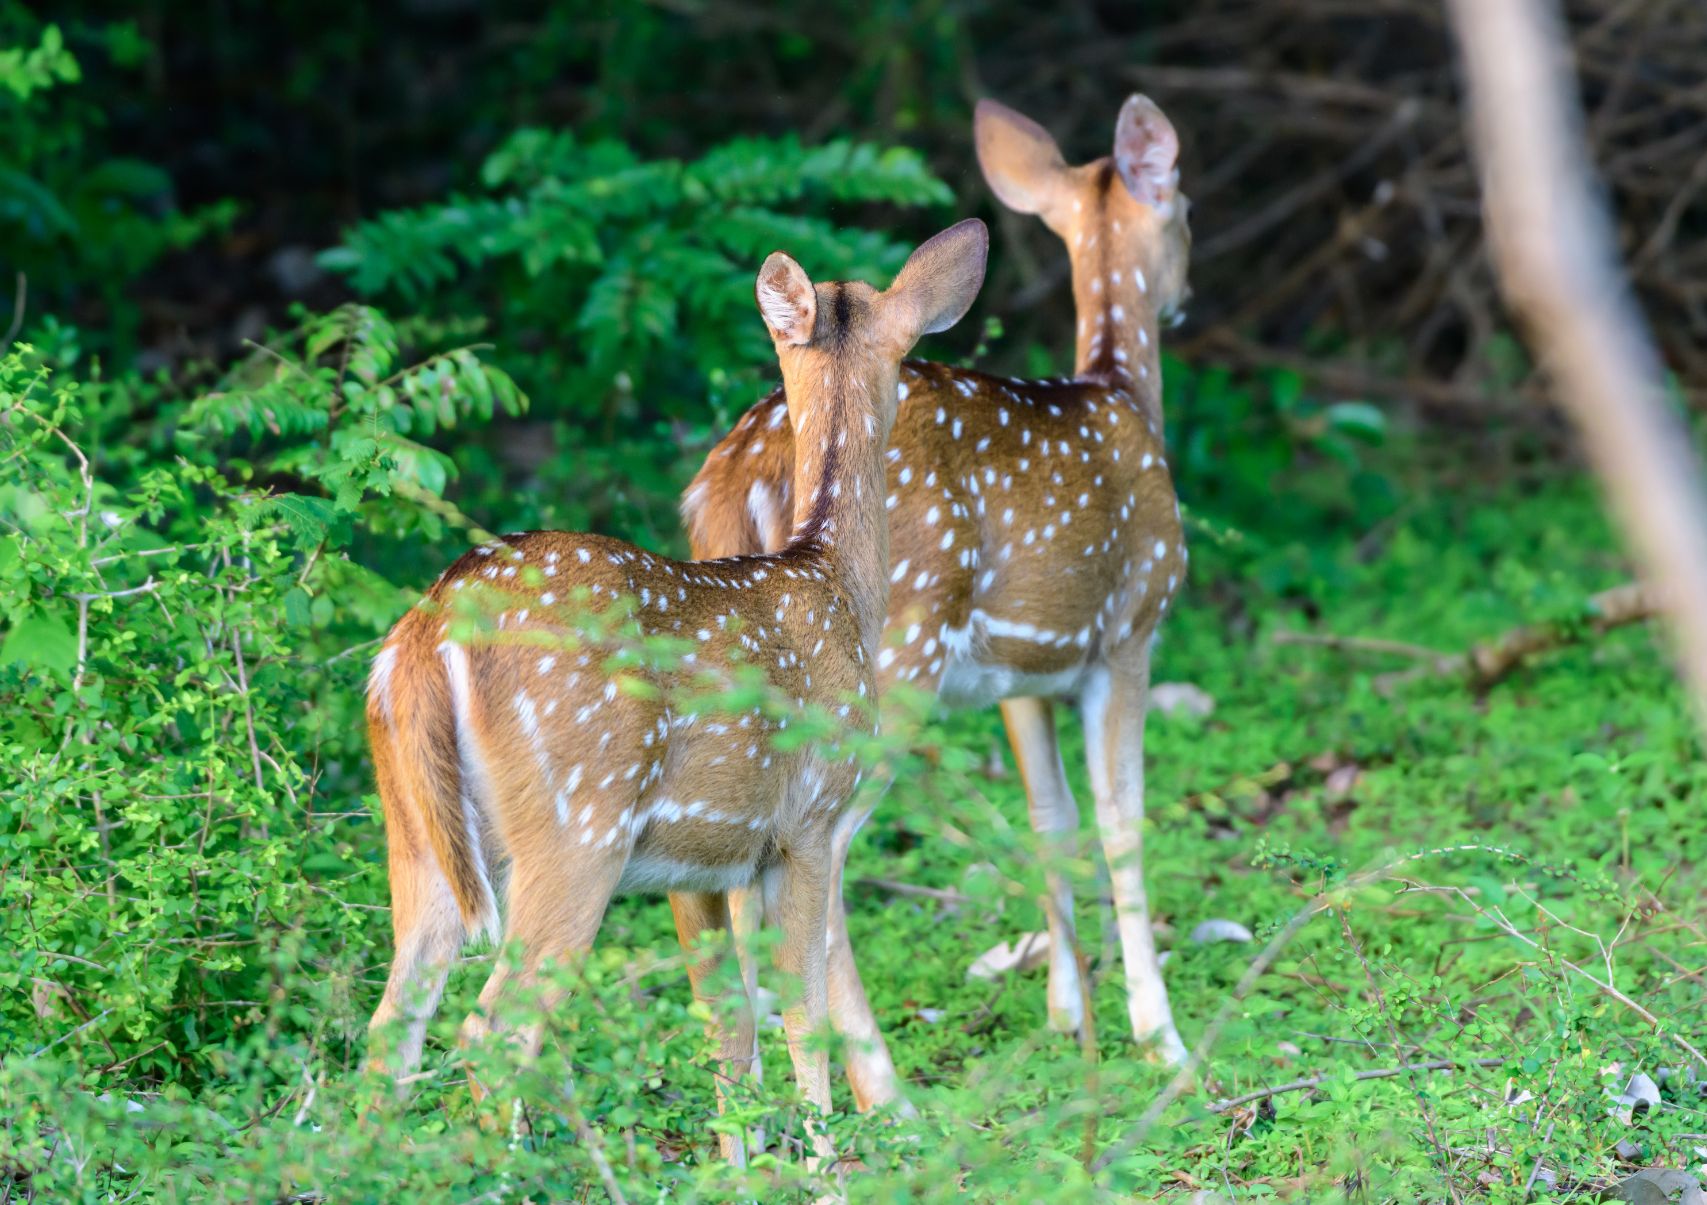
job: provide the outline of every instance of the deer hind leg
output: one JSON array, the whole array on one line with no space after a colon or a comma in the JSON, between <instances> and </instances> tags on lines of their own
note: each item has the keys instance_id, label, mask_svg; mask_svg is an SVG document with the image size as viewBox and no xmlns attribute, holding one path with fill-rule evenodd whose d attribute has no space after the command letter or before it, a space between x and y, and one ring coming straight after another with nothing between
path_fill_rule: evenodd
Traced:
<instances>
[{"instance_id":1,"label":"deer hind leg","mask_svg":"<svg viewBox=\"0 0 1707 1205\"><path fill-rule=\"evenodd\" d=\"M827 894L827 1001L832 1024L845 1043L845 1067L855 1104L860 1113L892 1104L903 1117L917 1113L901 1094L899 1075L872 1010L851 949L842 890L845 864L853 838L872 808L855 805L843 814L833 837L830 860L830 879Z\"/></svg>"},{"instance_id":2,"label":"deer hind leg","mask_svg":"<svg viewBox=\"0 0 1707 1205\"><path fill-rule=\"evenodd\" d=\"M746 1072L746 1065L755 1050L756 1035L751 994L743 990L739 1001L728 1001L711 990L708 981L726 955L721 951L713 951L690 962L687 973L696 1000L710 1004L713 1015L706 1028L716 1042L719 1073L716 1088L719 1115L723 1115ZM714 892L675 892L669 897L679 939L684 951L691 951L703 933L730 933L730 905L723 894ZM720 1153L725 1160L738 1167L747 1166L746 1146L743 1134L724 1132L719 1135Z\"/></svg>"},{"instance_id":3,"label":"deer hind leg","mask_svg":"<svg viewBox=\"0 0 1707 1205\"><path fill-rule=\"evenodd\" d=\"M540 972L560 969L591 948L626 861L627 847L597 850L560 841L515 849L508 890L509 912L498 962L480 993L478 1009L465 1020L459 1034L465 1050L471 1052L468 1083L477 1103L494 1089L481 1078L481 1061L471 1053L501 1037L510 1041L512 1056L520 1063L531 1062L539 1053L543 1036L543 1019L557 1009L565 994L562 986ZM518 1023L517 1006L525 1003L533 1012Z\"/></svg>"},{"instance_id":4,"label":"deer hind leg","mask_svg":"<svg viewBox=\"0 0 1707 1205\"><path fill-rule=\"evenodd\" d=\"M1030 823L1042 844L1045 858L1046 914L1051 940L1047 998L1049 1028L1062 1033L1077 1033L1083 1024L1087 998L1075 955L1076 942L1073 887L1062 865L1075 852L1079 818L1078 806L1069 786L1060 752L1052 701L1035 698L1010 698L999 705L1027 794Z\"/></svg>"},{"instance_id":5,"label":"deer hind leg","mask_svg":"<svg viewBox=\"0 0 1707 1205\"><path fill-rule=\"evenodd\" d=\"M407 1082L420 1065L427 1025L438 1006L452 964L465 940L465 928L450 884L434 856L421 819L393 769L390 737L382 726L375 725L371 738L377 778L386 817L387 845L394 946L394 956L382 998L371 1019L369 1066L377 1071L390 1071L395 1077L398 1098L407 1095ZM384 1043L399 1018L406 1022L396 1046L388 1050Z\"/></svg>"},{"instance_id":6,"label":"deer hind leg","mask_svg":"<svg viewBox=\"0 0 1707 1205\"><path fill-rule=\"evenodd\" d=\"M782 933L777 955L778 970L799 981L800 999L783 1007L785 1033L798 1089L808 1103L824 1113L831 1111L831 1094L827 1051L816 1045L828 1021L826 929L830 861L829 840L786 848L779 864L767 870L764 880L767 913L779 918ZM836 1158L828 1136L816 1121L808 1121L807 1128L814 1154L807 1159L808 1170L815 1170Z\"/></svg>"},{"instance_id":7,"label":"deer hind leg","mask_svg":"<svg viewBox=\"0 0 1707 1205\"><path fill-rule=\"evenodd\" d=\"M448 883L432 857L401 859L394 852L391 856L392 907L395 953L382 998L370 1021L370 1067L394 1073L399 1099L407 1094L407 1083L420 1066L427 1025L437 1009L451 967L464 941L464 924ZM387 1051L382 1039L400 1017L406 1024L395 1046Z\"/></svg>"},{"instance_id":8,"label":"deer hind leg","mask_svg":"<svg viewBox=\"0 0 1707 1205\"><path fill-rule=\"evenodd\" d=\"M1144 815L1144 765L1143 746L1148 690L1148 653L1126 664L1100 667L1093 671L1082 696L1087 755L1099 829L1112 883L1117 922L1125 966L1129 1016L1134 1037L1161 1060L1175 1064L1185 1061L1186 1051L1174 1023L1156 953L1147 902L1142 865L1142 830Z\"/></svg>"},{"instance_id":9,"label":"deer hind leg","mask_svg":"<svg viewBox=\"0 0 1707 1205\"><path fill-rule=\"evenodd\" d=\"M755 939L764 922L764 903L762 890L756 885L730 890L727 897L733 943L749 1008L756 1015L758 1004L758 973ZM744 1068L756 1087L763 1085L763 1067L755 1024L749 1056ZM749 1149L754 1152L765 1151L768 1136L763 1126L754 1126L748 1134Z\"/></svg>"}]
</instances>

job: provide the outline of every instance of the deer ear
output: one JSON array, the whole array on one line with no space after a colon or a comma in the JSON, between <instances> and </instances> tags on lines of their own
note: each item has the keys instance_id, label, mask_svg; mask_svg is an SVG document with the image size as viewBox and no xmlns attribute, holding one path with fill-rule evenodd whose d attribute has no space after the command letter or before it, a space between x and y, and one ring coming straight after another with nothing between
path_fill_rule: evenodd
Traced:
<instances>
[{"instance_id":1,"label":"deer ear","mask_svg":"<svg viewBox=\"0 0 1707 1205\"><path fill-rule=\"evenodd\" d=\"M757 278L755 289L758 306L774 341L780 345L801 346L810 342L815 325L816 299L813 283L798 263L785 253L778 251L767 257Z\"/></svg>"},{"instance_id":2,"label":"deer ear","mask_svg":"<svg viewBox=\"0 0 1707 1205\"><path fill-rule=\"evenodd\" d=\"M885 316L895 323L896 332L909 348L921 335L945 330L960 320L972 305L983 283L988 249L988 229L980 219L967 219L934 236L914 251L889 289L882 294Z\"/></svg>"},{"instance_id":3,"label":"deer ear","mask_svg":"<svg viewBox=\"0 0 1707 1205\"><path fill-rule=\"evenodd\" d=\"M1141 94L1132 94L1123 105L1118 118L1114 144L1114 162L1120 177L1134 198L1152 207L1165 217L1170 215L1179 177L1177 162L1179 147L1177 134L1171 122L1153 101Z\"/></svg>"},{"instance_id":4,"label":"deer ear","mask_svg":"<svg viewBox=\"0 0 1707 1205\"><path fill-rule=\"evenodd\" d=\"M1009 208L1021 213L1042 214L1053 205L1065 180L1067 166L1055 140L1041 125L1000 103L987 98L979 101L975 109L974 130L977 156L985 178L1000 201Z\"/></svg>"}]
</instances>

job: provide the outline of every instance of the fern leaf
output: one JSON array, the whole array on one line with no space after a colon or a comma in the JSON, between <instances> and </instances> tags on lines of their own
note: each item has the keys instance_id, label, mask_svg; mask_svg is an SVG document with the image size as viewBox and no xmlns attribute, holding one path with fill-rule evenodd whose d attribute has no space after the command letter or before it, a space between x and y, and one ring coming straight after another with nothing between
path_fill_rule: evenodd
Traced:
<instances>
[{"instance_id":1,"label":"fern leaf","mask_svg":"<svg viewBox=\"0 0 1707 1205\"><path fill-rule=\"evenodd\" d=\"M244 431L256 438L266 434L297 437L324 431L328 423L327 406L322 398L305 399L289 388L274 382L258 388L205 394L192 404L185 417L186 426L209 427L225 437Z\"/></svg>"},{"instance_id":2,"label":"fern leaf","mask_svg":"<svg viewBox=\"0 0 1707 1205\"><path fill-rule=\"evenodd\" d=\"M300 549L312 548L326 539L336 518L336 509L330 500L307 495L289 493L268 496L259 500L246 514L249 527L256 527L271 521L282 521L294 544Z\"/></svg>"}]
</instances>

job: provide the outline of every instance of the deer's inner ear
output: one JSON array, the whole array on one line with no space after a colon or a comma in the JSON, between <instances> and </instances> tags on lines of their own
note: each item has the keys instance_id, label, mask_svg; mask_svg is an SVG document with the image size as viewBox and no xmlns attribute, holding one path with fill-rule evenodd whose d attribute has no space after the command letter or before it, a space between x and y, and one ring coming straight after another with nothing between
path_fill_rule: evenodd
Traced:
<instances>
[{"instance_id":1,"label":"deer's inner ear","mask_svg":"<svg viewBox=\"0 0 1707 1205\"><path fill-rule=\"evenodd\" d=\"M1179 178L1177 163L1179 148L1177 133L1169 120L1157 105L1146 96L1134 94L1123 105L1117 123L1113 155L1116 168L1128 190L1134 198L1166 215L1170 213Z\"/></svg>"},{"instance_id":2,"label":"deer's inner ear","mask_svg":"<svg viewBox=\"0 0 1707 1205\"><path fill-rule=\"evenodd\" d=\"M988 249L988 230L980 219L967 219L931 238L914 251L889 289L882 296L895 333L909 348L923 334L945 330L960 320L971 306L983 282Z\"/></svg>"},{"instance_id":3,"label":"deer's inner ear","mask_svg":"<svg viewBox=\"0 0 1707 1205\"><path fill-rule=\"evenodd\" d=\"M782 252L774 252L765 262L756 281L755 292L759 309L775 341L780 344L801 346L810 342L816 319L816 296L812 282L797 262Z\"/></svg>"}]
</instances>

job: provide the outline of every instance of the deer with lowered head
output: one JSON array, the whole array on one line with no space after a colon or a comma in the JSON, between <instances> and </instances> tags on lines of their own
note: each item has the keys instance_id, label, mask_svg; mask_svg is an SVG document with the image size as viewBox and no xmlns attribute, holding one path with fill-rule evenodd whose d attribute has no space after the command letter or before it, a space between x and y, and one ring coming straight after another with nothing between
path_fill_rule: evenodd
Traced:
<instances>
[{"instance_id":1,"label":"deer with lowered head","mask_svg":"<svg viewBox=\"0 0 1707 1205\"><path fill-rule=\"evenodd\" d=\"M452 961L472 934L489 933L520 950L519 966L500 959L462 1033L469 1044L507 1027L506 1005L547 966L589 949L613 894L670 891L683 944L728 925L725 891L753 887L783 930L776 961L803 989L783 1018L799 1091L815 1107L830 1108L828 1057L807 1040L826 1021L826 912L834 859L860 770L824 744L772 746L788 719L761 708L723 716L679 704L719 674L760 666L774 695L870 731L889 576L885 451L898 404L898 364L922 334L947 329L967 312L982 283L988 243L983 223L969 219L916 248L887 291L856 282L814 284L795 260L773 252L757 277L756 300L777 352L789 404L791 519L775 548L711 561L677 562L603 536L544 531L509 535L464 554L393 629L373 662L366 710L387 831L395 961L371 1029L403 1023L393 1071L412 1072ZM610 668L609 627L589 621L591 615L624 617L645 637L672 637L689 650L672 666ZM735 1077L753 1048L750 1014L716 1031L726 1075ZM476 593L496 622L466 637L447 617ZM513 1033L525 1056L539 1050L536 1026ZM725 1157L745 1160L740 1136L722 1136ZM703 993L708 962L690 968L695 994ZM813 1127L816 1158L831 1154L821 1129Z\"/></svg>"},{"instance_id":2,"label":"deer with lowered head","mask_svg":"<svg viewBox=\"0 0 1707 1205\"><path fill-rule=\"evenodd\" d=\"M887 461L891 554L888 614L877 665L880 696L897 683L912 683L952 708L999 704L1028 794L1031 825L1049 844L1069 846L1080 822L1057 743L1054 701L1077 700L1082 714L1097 823L1111 873L1133 1037L1167 1062L1184 1059L1153 942L1140 855L1144 809L1144 736L1151 644L1187 570L1180 515L1163 448L1158 319L1183 299L1189 247L1186 199L1177 192L1178 135L1151 100L1134 94L1119 111L1112 154L1074 168L1042 127L991 99L978 103L975 120L976 149L986 179L1004 205L1038 217L1066 243L1078 322L1074 374L1070 380L1013 380L911 359L900 367L901 402ZM712 452L684 496L683 510L696 557L781 547L788 537L799 443L786 379L783 389L756 403ZM839 881L855 823L839 828L830 905L830 1004L834 1026L848 1040L847 1072L860 1108L897 1101L900 1087L848 946ZM1049 874L1049 1023L1064 1032L1080 1028L1088 1003L1076 963L1072 887L1053 869ZM732 900L739 931L756 910L739 892Z\"/></svg>"}]
</instances>

